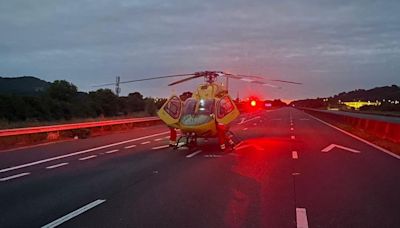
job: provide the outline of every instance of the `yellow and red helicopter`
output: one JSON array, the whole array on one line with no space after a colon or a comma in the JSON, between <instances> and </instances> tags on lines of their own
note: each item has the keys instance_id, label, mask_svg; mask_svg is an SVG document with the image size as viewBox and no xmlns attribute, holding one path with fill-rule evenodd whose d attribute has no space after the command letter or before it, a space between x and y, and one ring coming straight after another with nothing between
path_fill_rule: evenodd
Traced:
<instances>
[{"instance_id":1,"label":"yellow and red helicopter","mask_svg":"<svg viewBox=\"0 0 400 228\"><path fill-rule=\"evenodd\" d=\"M185 145L189 147L197 145L197 138L218 138L219 140L221 149L225 149L228 146L233 146L232 134L227 126L241 114L229 94L227 86L229 79L235 79L267 86L279 88L280 87L260 81L265 78L259 76L241 75L228 73L220 71L202 71L193 73L170 75L118 82L122 84L127 83L166 78L179 77L187 77L171 83L168 86L174 85L198 78L204 78L204 83L199 85L196 90L192 93L192 97L183 101L176 95L171 96L158 111L158 115L163 122L171 129L170 144L176 148L180 145L180 141L186 140ZM300 84L302 83L275 79L269 81L281 82L295 84ZM176 129L180 129L181 133L181 137L176 141ZM216 79L219 77L226 77L226 85Z\"/></svg>"}]
</instances>

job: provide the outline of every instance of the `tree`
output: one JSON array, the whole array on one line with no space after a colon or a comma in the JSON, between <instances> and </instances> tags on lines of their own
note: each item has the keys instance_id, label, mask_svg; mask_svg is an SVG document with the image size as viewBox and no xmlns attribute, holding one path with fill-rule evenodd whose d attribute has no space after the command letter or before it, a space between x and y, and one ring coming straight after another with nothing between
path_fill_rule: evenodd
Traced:
<instances>
[{"instance_id":1,"label":"tree","mask_svg":"<svg viewBox=\"0 0 400 228\"><path fill-rule=\"evenodd\" d=\"M94 92L90 92L89 95L93 103L92 104L93 109L96 111L97 115L114 116L118 114L119 112L119 107L118 96L117 96L109 89L100 89Z\"/></svg>"},{"instance_id":2,"label":"tree","mask_svg":"<svg viewBox=\"0 0 400 228\"><path fill-rule=\"evenodd\" d=\"M64 101L71 101L76 95L78 91L76 86L69 82L64 80L56 80L51 84L47 90L48 95L52 98L57 100Z\"/></svg>"},{"instance_id":3,"label":"tree","mask_svg":"<svg viewBox=\"0 0 400 228\"><path fill-rule=\"evenodd\" d=\"M145 109L145 102L143 98L143 95L138 92L133 92L135 93L130 93L127 98L126 104L127 106L128 112L133 112L144 111Z\"/></svg>"}]
</instances>

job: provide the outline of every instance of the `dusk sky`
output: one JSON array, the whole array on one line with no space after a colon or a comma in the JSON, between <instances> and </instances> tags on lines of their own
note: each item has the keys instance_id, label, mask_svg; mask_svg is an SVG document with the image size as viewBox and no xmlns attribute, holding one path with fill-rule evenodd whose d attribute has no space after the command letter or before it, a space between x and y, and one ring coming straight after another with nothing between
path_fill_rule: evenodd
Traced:
<instances>
[{"instance_id":1,"label":"dusk sky","mask_svg":"<svg viewBox=\"0 0 400 228\"><path fill-rule=\"evenodd\" d=\"M369 88L400 83L400 0L369 1L365 0L351 1L316 0L312 1L261 1L189 1L185 0L131 1L100 0L84 1L38 1L2 0L0 4L0 76L7 77L32 75L48 81L64 79L73 83L83 91L95 90L92 85L114 81L118 74L123 81L169 74L189 73L204 70L220 70L234 73L262 75L268 78L298 81L305 85L282 85L283 89L277 89L231 81L231 93L234 98L240 86L240 96L258 95L269 99L273 98L294 99L330 96L339 92L362 88ZM201 79L179 85L173 88L165 86L174 79L122 85L122 94L138 91L147 96L168 96L174 88L177 93L194 89Z\"/></svg>"}]
</instances>

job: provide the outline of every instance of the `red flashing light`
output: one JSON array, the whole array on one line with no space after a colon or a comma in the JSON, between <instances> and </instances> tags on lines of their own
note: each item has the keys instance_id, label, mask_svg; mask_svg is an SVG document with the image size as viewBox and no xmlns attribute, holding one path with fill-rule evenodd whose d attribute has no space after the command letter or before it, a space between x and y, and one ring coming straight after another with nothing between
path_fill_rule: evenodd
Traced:
<instances>
[{"instance_id":1,"label":"red flashing light","mask_svg":"<svg viewBox=\"0 0 400 228\"><path fill-rule=\"evenodd\" d=\"M256 106L256 101L254 100L252 100L250 104L253 108L254 107Z\"/></svg>"}]
</instances>

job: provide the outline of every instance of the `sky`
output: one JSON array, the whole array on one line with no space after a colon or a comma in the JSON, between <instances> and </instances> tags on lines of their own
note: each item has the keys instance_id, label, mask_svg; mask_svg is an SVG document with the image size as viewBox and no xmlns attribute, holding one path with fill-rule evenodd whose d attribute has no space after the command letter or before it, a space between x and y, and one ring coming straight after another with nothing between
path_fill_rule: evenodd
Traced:
<instances>
[{"instance_id":1,"label":"sky","mask_svg":"<svg viewBox=\"0 0 400 228\"><path fill-rule=\"evenodd\" d=\"M235 98L238 93L241 98L254 95L267 99L280 98L286 100L331 96L340 92L395 84L400 85L400 0L380 0L376 1L362 0L351 1L347 0L274 1L260 0L209 0L193 1L185 0L127 1L105 0L66 1L48 0L2 0L0 4L0 76L9 77L32 75L48 81L67 80L78 86L81 91L96 90L93 85L115 81L115 76L120 76L122 81L163 75L187 73L205 70L218 70L241 74L262 75L267 79L280 79L302 82L301 86L275 83L283 88L279 89L230 80L230 93ZM137 90L146 96L166 97L171 94L194 90L202 80L197 80L171 87L166 86L172 79L122 85L122 96Z\"/></svg>"}]
</instances>

